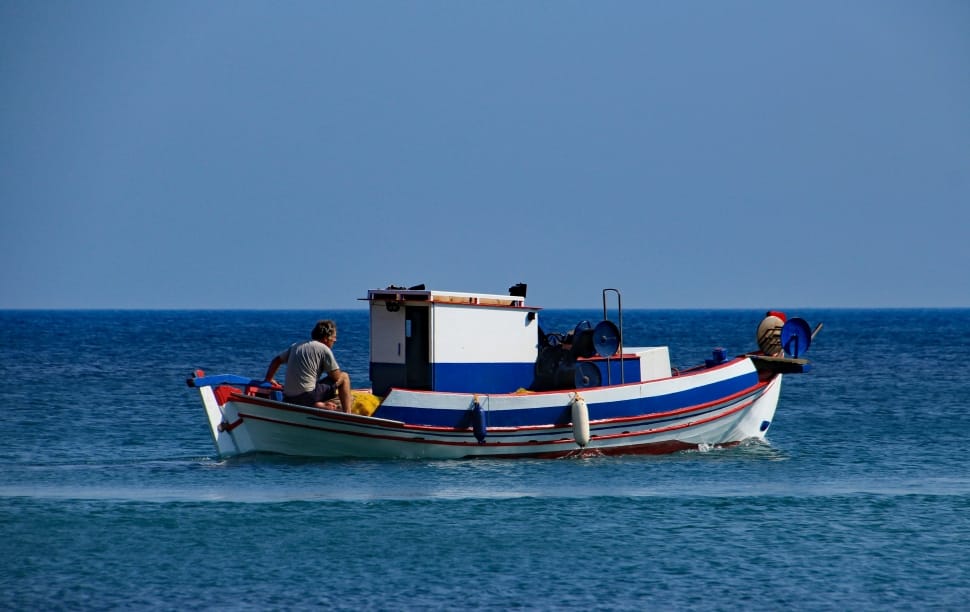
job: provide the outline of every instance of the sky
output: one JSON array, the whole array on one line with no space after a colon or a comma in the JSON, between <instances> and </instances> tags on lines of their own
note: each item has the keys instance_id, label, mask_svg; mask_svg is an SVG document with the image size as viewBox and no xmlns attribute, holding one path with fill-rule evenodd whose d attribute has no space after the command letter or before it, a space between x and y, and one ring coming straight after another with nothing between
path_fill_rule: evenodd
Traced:
<instances>
[{"instance_id":1,"label":"sky","mask_svg":"<svg viewBox=\"0 0 970 612\"><path fill-rule=\"evenodd\" d=\"M361 309L367 289L423 284L435 290L503 293L516 282L529 283L528 303L547 308L600 308L602 288L619 288L625 308L970 307L970 3L963 0L677 1L214 1L0 0L0 309Z\"/></svg>"}]
</instances>

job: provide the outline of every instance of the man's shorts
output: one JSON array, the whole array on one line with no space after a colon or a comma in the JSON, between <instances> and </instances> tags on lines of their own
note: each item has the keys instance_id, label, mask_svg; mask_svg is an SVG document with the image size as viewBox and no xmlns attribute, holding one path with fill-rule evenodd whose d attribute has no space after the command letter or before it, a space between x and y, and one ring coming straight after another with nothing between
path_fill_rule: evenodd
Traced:
<instances>
[{"instance_id":1,"label":"man's shorts","mask_svg":"<svg viewBox=\"0 0 970 612\"><path fill-rule=\"evenodd\" d=\"M329 377L318 382L315 388L311 391L305 392L292 396L284 396L284 401L288 403L296 404L305 406L314 407L316 403L328 401L336 396L336 388L332 381Z\"/></svg>"}]
</instances>

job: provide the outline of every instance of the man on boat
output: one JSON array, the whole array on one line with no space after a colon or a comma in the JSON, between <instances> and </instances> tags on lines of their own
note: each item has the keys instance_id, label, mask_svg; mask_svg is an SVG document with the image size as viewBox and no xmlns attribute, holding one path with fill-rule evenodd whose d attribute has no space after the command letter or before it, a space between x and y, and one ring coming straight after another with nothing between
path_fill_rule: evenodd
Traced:
<instances>
[{"instance_id":1,"label":"man on boat","mask_svg":"<svg viewBox=\"0 0 970 612\"><path fill-rule=\"evenodd\" d=\"M281 365L286 364L287 368L283 389L284 401L301 405L348 412L352 406L351 383L348 374L340 370L332 350L337 338L337 327L333 320L319 320L311 332L311 340L294 344L275 357L269 365L265 377L265 381L275 383L273 377ZM332 400L335 396L339 396L340 404L339 408Z\"/></svg>"}]
</instances>

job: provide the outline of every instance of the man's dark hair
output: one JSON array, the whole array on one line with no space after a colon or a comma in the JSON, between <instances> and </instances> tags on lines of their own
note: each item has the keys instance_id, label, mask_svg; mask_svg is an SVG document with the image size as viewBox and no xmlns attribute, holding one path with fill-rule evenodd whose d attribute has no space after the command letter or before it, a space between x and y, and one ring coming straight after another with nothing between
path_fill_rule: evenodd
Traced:
<instances>
[{"instance_id":1,"label":"man's dark hair","mask_svg":"<svg viewBox=\"0 0 970 612\"><path fill-rule=\"evenodd\" d=\"M336 330L336 323L331 320L319 320L311 332L311 337L313 340L322 341L333 336Z\"/></svg>"}]
</instances>

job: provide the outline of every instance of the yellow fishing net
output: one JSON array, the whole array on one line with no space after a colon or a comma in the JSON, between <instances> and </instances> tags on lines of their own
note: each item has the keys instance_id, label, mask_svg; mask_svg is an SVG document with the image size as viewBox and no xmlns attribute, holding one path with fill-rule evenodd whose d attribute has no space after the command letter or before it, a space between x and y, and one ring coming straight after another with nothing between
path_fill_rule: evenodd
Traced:
<instances>
[{"instance_id":1,"label":"yellow fishing net","mask_svg":"<svg viewBox=\"0 0 970 612\"><path fill-rule=\"evenodd\" d=\"M376 410L381 402L380 398L372 394L365 392L352 392L353 404L350 412L357 415L371 416Z\"/></svg>"}]
</instances>

